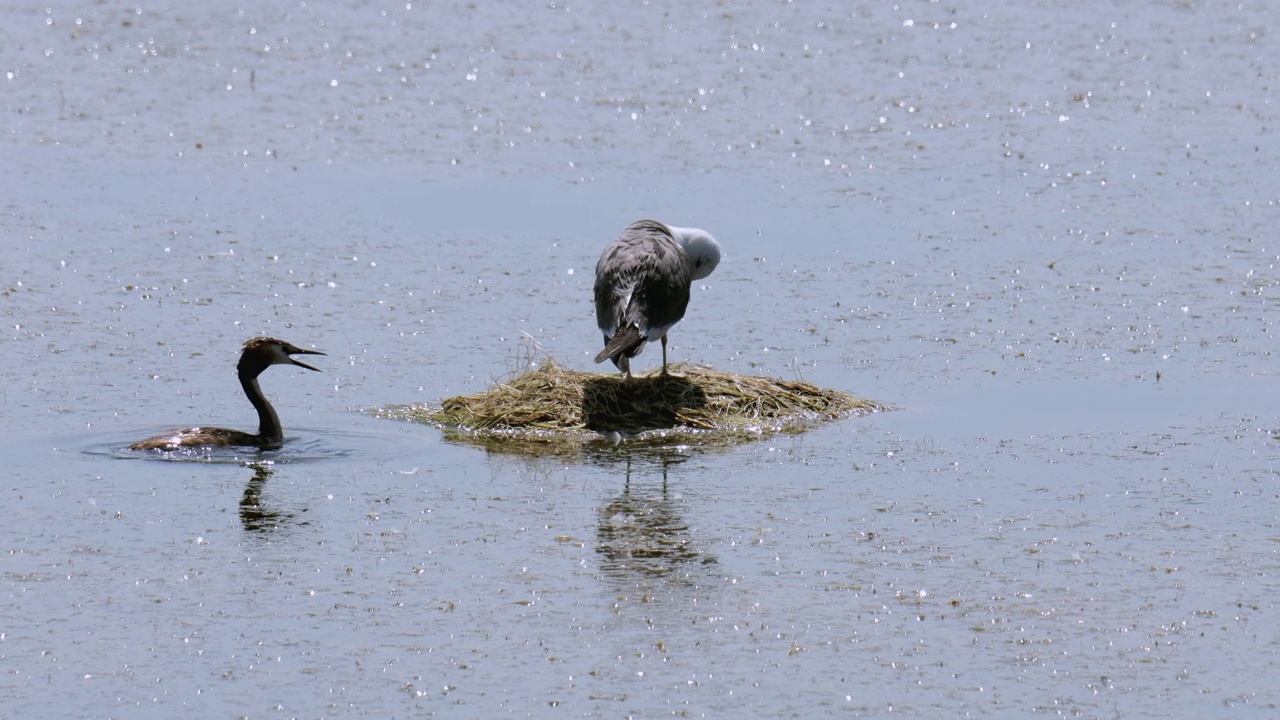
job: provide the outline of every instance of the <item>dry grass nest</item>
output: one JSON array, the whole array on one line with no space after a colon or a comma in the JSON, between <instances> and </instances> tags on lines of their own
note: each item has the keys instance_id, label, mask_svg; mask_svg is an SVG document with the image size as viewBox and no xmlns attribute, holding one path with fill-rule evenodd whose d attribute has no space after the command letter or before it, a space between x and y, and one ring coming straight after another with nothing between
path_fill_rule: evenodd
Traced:
<instances>
[{"instance_id":1,"label":"dry grass nest","mask_svg":"<svg viewBox=\"0 0 1280 720\"><path fill-rule=\"evenodd\" d=\"M628 380L619 375L583 372L565 368L548 359L506 380L497 381L484 393L447 398L438 406L400 406L379 410L380 415L441 426L450 437L497 450L539 454L571 453L592 442L678 442L724 444L746 441L782 432L799 432L820 422L882 410L878 404L803 381L741 375L685 364L670 366L668 376L656 371Z\"/></svg>"}]
</instances>

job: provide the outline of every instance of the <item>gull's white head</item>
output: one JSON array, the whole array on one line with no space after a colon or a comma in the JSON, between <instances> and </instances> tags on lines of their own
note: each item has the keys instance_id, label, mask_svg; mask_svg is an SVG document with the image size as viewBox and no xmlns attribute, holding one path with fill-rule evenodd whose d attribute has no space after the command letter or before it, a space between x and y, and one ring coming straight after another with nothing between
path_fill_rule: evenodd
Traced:
<instances>
[{"instance_id":1,"label":"gull's white head","mask_svg":"<svg viewBox=\"0 0 1280 720\"><path fill-rule=\"evenodd\" d=\"M712 273L719 263L721 256L720 246L710 233L704 230L696 228L668 227L677 242L686 252L693 264L692 278L696 280L705 278Z\"/></svg>"}]
</instances>

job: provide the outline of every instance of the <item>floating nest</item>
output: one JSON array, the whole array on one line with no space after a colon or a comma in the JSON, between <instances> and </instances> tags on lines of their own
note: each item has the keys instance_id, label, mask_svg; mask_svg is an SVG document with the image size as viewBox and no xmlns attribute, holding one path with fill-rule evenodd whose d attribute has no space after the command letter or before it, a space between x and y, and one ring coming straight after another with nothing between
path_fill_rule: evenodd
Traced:
<instances>
[{"instance_id":1,"label":"floating nest","mask_svg":"<svg viewBox=\"0 0 1280 720\"><path fill-rule=\"evenodd\" d=\"M445 429L447 437L494 450L538 455L575 454L592 443L670 444L674 442L706 445L738 443L779 433L803 431L817 423L880 410L879 404L801 381L741 375L685 364L670 366L668 376L656 371L628 380L619 375L583 372L564 368L550 359L496 384L481 394L447 398L438 406L411 405L380 409L382 416L428 423Z\"/></svg>"}]
</instances>

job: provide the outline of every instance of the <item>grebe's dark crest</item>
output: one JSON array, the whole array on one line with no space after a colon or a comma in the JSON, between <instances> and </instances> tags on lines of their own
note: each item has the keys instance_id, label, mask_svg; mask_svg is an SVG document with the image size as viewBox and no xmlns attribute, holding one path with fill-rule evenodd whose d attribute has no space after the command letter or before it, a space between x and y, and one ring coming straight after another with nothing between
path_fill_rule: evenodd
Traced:
<instances>
[{"instance_id":1,"label":"grebe's dark crest","mask_svg":"<svg viewBox=\"0 0 1280 720\"><path fill-rule=\"evenodd\" d=\"M662 374L667 372L666 348L668 331L683 318L689 301L691 281L708 277L720 261L720 247L710 234L701 229L672 227L653 220L642 220L632 224L602 252L597 264L594 291L597 321L605 343L604 349L594 358L597 363L609 359L630 379L629 360L641 352L648 341L660 340L663 351Z\"/></svg>"},{"instance_id":2,"label":"grebe's dark crest","mask_svg":"<svg viewBox=\"0 0 1280 720\"><path fill-rule=\"evenodd\" d=\"M298 354L325 355L321 351L303 349L281 340L267 337L257 337L246 342L237 367L238 375L244 392L257 411L259 418L259 429L257 435L223 428L199 427L172 431L134 443L129 448L139 450L151 449L170 450L182 447L207 446L225 447L230 446L256 446L262 448L272 448L280 446L283 440L283 431L276 412L259 387L257 377L271 365L290 364L319 372L319 369L291 357Z\"/></svg>"}]
</instances>

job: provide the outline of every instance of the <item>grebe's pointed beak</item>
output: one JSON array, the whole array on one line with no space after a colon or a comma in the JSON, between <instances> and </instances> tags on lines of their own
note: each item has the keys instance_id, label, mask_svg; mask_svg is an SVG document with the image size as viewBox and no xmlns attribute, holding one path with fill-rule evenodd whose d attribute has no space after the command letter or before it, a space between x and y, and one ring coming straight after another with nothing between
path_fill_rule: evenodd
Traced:
<instances>
[{"instance_id":1,"label":"grebe's pointed beak","mask_svg":"<svg viewBox=\"0 0 1280 720\"><path fill-rule=\"evenodd\" d=\"M292 357L292 355L299 354L319 355L323 356L327 354L320 351L299 348L295 346L289 346L283 349L290 356L289 361L293 364L309 370L320 372L319 369Z\"/></svg>"}]
</instances>

